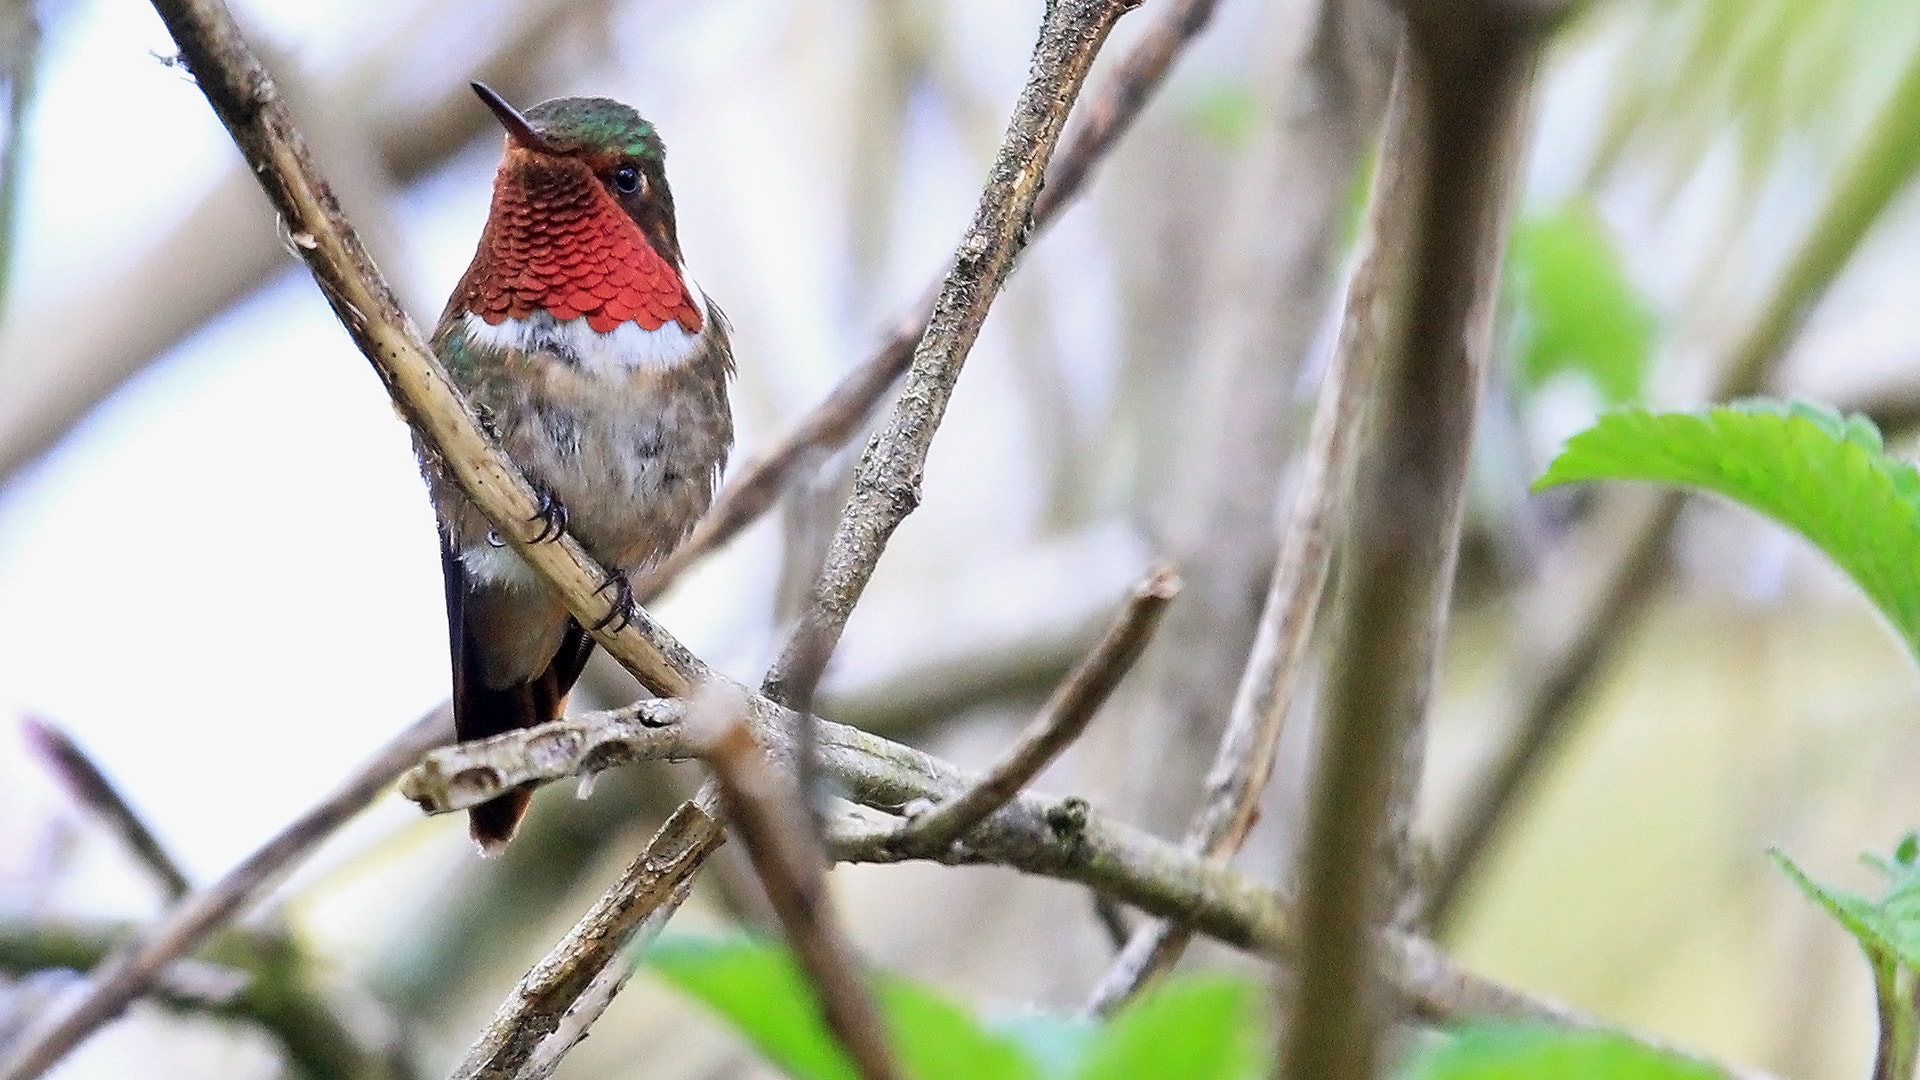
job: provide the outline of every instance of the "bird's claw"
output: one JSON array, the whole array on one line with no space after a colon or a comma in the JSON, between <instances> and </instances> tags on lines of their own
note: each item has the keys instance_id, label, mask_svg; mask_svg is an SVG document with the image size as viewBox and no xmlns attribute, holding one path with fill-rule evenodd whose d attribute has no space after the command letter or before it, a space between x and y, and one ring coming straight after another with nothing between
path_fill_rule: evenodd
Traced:
<instances>
[{"instance_id":1,"label":"bird's claw","mask_svg":"<svg viewBox=\"0 0 1920 1080\"><path fill-rule=\"evenodd\" d=\"M568 512L564 504L550 493L541 492L541 501L539 507L529 521L537 521L541 523L540 532L532 539L532 543L538 543L550 540L558 541L567 529L569 519Z\"/></svg>"},{"instance_id":2,"label":"bird's claw","mask_svg":"<svg viewBox=\"0 0 1920 1080\"><path fill-rule=\"evenodd\" d=\"M607 580L595 591L596 595L612 590L614 594L610 612L591 628L595 632L611 629L616 634L631 624L636 608L636 600L629 580L623 572L615 570L609 572Z\"/></svg>"}]
</instances>

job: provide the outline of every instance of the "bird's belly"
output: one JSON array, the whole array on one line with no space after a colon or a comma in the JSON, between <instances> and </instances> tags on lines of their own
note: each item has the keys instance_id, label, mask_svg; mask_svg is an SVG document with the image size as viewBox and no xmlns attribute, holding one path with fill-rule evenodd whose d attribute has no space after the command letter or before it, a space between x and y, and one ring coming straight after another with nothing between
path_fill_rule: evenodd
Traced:
<instances>
[{"instance_id":1,"label":"bird's belly","mask_svg":"<svg viewBox=\"0 0 1920 1080\"><path fill-rule=\"evenodd\" d=\"M565 506L568 529L599 563L632 574L668 553L683 540L710 503L731 442L731 423L722 369L708 373L689 367L616 376L576 369L548 372L542 378L521 382L518 392L488 404L504 448L535 486ZM530 584L538 580L517 555L469 529L461 540L462 559L471 575L484 580Z\"/></svg>"}]
</instances>

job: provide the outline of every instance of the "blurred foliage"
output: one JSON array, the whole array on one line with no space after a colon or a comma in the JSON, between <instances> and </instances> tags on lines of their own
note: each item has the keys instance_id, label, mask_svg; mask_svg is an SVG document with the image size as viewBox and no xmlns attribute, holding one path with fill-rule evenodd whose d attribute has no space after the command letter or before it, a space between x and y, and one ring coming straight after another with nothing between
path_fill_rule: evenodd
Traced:
<instances>
[{"instance_id":1,"label":"blurred foliage","mask_svg":"<svg viewBox=\"0 0 1920 1080\"><path fill-rule=\"evenodd\" d=\"M1916 1049L1920 1049L1920 1019L1914 1008L1916 986L1920 986L1920 864L1920 834L1910 833L1898 845L1891 859L1869 854L1862 858L1885 878L1886 886L1879 900L1817 883L1786 855L1776 849L1771 854L1790 879L1855 938L1865 954L1874 978L1880 1025L1880 1065L1874 1075L1913 1077Z\"/></svg>"},{"instance_id":2,"label":"blurred foliage","mask_svg":"<svg viewBox=\"0 0 1920 1080\"><path fill-rule=\"evenodd\" d=\"M1711 1080L1723 1074L1699 1062L1645 1047L1617 1034L1540 1026L1489 1025L1462 1030L1417 1058L1405 1075L1408 1080L1530 1080L1547 1077L1557 1080Z\"/></svg>"},{"instance_id":3,"label":"blurred foliage","mask_svg":"<svg viewBox=\"0 0 1920 1080\"><path fill-rule=\"evenodd\" d=\"M1913 570L1920 562L1920 471L1885 451L1879 432L1869 420L1799 403L1751 401L1702 413L1652 413L1638 409L1612 413L1572 439L1535 486L1541 489L1581 480L1616 479L1644 480L1703 489L1726 496L1796 531L1829 556L1862 589L1892 625L1914 657L1920 661L1920 582Z\"/></svg>"},{"instance_id":4,"label":"blurred foliage","mask_svg":"<svg viewBox=\"0 0 1920 1080\"><path fill-rule=\"evenodd\" d=\"M1177 1076L1187 1080L1235 1080L1259 1075L1262 991L1249 981L1216 975L1176 979L1135 1001L1107 1024L1029 1014L1006 1022L986 1021L921 985L892 975L872 979L877 999L905 1071L918 1080L1138 1080ZM648 951L643 962L658 975L719 1013L775 1065L798 1080L857 1080L857 1073L823 1026L806 982L784 947L751 940L664 939Z\"/></svg>"},{"instance_id":5,"label":"blurred foliage","mask_svg":"<svg viewBox=\"0 0 1920 1080\"><path fill-rule=\"evenodd\" d=\"M1517 222L1508 245L1503 300L1505 336L1520 378L1529 389L1536 389L1555 376L1568 371L1585 376L1610 406L1641 399L1657 329L1654 317L1625 274L1608 230L1586 199L1574 199L1549 212L1529 215Z\"/></svg>"},{"instance_id":6,"label":"blurred foliage","mask_svg":"<svg viewBox=\"0 0 1920 1080\"><path fill-rule=\"evenodd\" d=\"M1611 73L1614 104L1602 154L1602 164L1612 161L1630 140L1680 174L1693 170L1703 155L1730 138L1749 176L1780 159L1792 145L1803 142L1830 159L1858 132L1846 119L1865 115L1920 35L1920 7L1909 0L1648 0L1643 4L1617 6L1613 11L1631 24Z\"/></svg>"},{"instance_id":7,"label":"blurred foliage","mask_svg":"<svg viewBox=\"0 0 1920 1080\"><path fill-rule=\"evenodd\" d=\"M1253 981L1230 975L1192 975L1168 980L1133 1002L1107 1024L1029 1013L1008 1021L984 1021L919 984L890 975L874 979L875 991L906 1074L920 1080L1231 1080L1264 1075L1265 994ZM778 945L747 940L666 939L651 948L643 961L661 977L718 1012L775 1065L797 1080L857 1080L858 1075L818 1019L809 986L788 953ZM1497 1024L1466 1027L1422 1043L1401 1073L1408 1080L1515 1080L1550 1076L1561 1080L1703 1080L1720 1074L1698 1062L1649 1048L1615 1033Z\"/></svg>"},{"instance_id":8,"label":"blurred foliage","mask_svg":"<svg viewBox=\"0 0 1920 1080\"><path fill-rule=\"evenodd\" d=\"M1186 119L1191 129L1229 149L1240 149L1250 142L1260 118L1261 106L1253 87L1245 81L1217 81L1200 88L1186 102Z\"/></svg>"}]
</instances>

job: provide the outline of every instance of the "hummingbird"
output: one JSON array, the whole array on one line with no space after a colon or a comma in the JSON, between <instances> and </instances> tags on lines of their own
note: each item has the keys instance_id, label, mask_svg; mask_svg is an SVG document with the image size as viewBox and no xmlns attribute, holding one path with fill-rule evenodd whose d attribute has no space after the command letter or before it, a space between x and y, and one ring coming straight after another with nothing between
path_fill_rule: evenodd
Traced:
<instances>
[{"instance_id":1,"label":"hummingbird","mask_svg":"<svg viewBox=\"0 0 1920 1080\"><path fill-rule=\"evenodd\" d=\"M472 87L505 129L505 154L494 178L490 210L473 259L449 300L430 343L449 375L504 450L542 495L540 540L571 533L610 573L616 614L632 609L627 577L672 552L709 506L734 436L726 386L733 370L728 321L687 272L664 168L664 146L653 126L627 105L606 98L562 97L521 111L477 81ZM531 567L500 540L431 451L419 450L438 521L448 620L456 733L465 742L557 719L594 646L593 638ZM487 854L510 839L532 796L522 788L470 809L470 834Z\"/></svg>"}]
</instances>

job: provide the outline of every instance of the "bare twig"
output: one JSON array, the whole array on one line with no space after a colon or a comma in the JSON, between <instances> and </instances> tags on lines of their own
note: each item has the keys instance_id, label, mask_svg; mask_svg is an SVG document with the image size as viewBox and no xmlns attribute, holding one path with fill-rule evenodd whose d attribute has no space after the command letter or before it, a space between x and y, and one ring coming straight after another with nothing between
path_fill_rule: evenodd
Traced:
<instances>
[{"instance_id":1,"label":"bare twig","mask_svg":"<svg viewBox=\"0 0 1920 1080\"><path fill-rule=\"evenodd\" d=\"M1117 61L1096 92L1086 95L1075 107L1071 123L1062 137L1062 146L1047 173L1045 185L1036 198L1032 212L1035 228L1050 220L1077 195L1093 167L1142 110L1182 51L1208 25L1219 0L1177 0L1166 5L1125 56Z\"/></svg>"},{"instance_id":2,"label":"bare twig","mask_svg":"<svg viewBox=\"0 0 1920 1080\"><path fill-rule=\"evenodd\" d=\"M101 819L123 841L143 867L159 881L169 902L177 901L193 888L178 864L108 778L57 724L30 715L22 721L29 744L35 748L77 801Z\"/></svg>"},{"instance_id":3,"label":"bare twig","mask_svg":"<svg viewBox=\"0 0 1920 1080\"><path fill-rule=\"evenodd\" d=\"M119 1013L168 966L200 945L211 933L234 918L269 885L308 854L431 749L452 740L451 715L442 708L422 718L391 741L329 797L295 820L211 887L189 897L99 971L92 973L85 993L48 1022L21 1039L10 1057L0 1064L0 1080L29 1080L42 1074L84 1038Z\"/></svg>"},{"instance_id":4,"label":"bare twig","mask_svg":"<svg viewBox=\"0 0 1920 1080\"><path fill-rule=\"evenodd\" d=\"M832 392L791 430L740 468L687 540L634 584L635 594L645 604L686 570L729 540L773 506L780 493L807 464L848 441L861 427L877 402L907 368L932 318L939 287L936 283L910 313L897 320L885 343L867 360L848 373ZM1144 109L1182 49L1206 24L1219 0L1178 0L1148 29L1099 86L1081 97L1047 169L1045 182L1032 207L1026 242L1036 240L1079 195L1096 167Z\"/></svg>"},{"instance_id":5,"label":"bare twig","mask_svg":"<svg viewBox=\"0 0 1920 1080\"><path fill-rule=\"evenodd\" d=\"M831 653L891 534L918 503L924 461L966 357L1024 239L1045 167L1064 124L1066 114L1112 25L1138 0L1060 0L1047 6L1028 82L1021 94L973 222L959 246L893 412L859 464L852 493L820 575L782 655L765 680L763 690L776 700L788 700L794 684L806 681L799 663L816 653Z\"/></svg>"},{"instance_id":6,"label":"bare twig","mask_svg":"<svg viewBox=\"0 0 1920 1080\"><path fill-rule=\"evenodd\" d=\"M1573 712L1662 579L1668 549L1683 498L1670 492L1624 547L1576 635L1525 679L1530 686L1511 739L1468 790L1474 794L1443 843L1429 910L1434 923L1444 925L1455 914L1462 892L1484 860L1522 794L1566 736ZM1752 321L1732 349L1709 397L1721 401L1764 393L1810 313L1851 260L1871 230L1920 169L1920 52L1914 54L1856 151L1848 159L1768 297L1755 308Z\"/></svg>"},{"instance_id":7,"label":"bare twig","mask_svg":"<svg viewBox=\"0 0 1920 1080\"><path fill-rule=\"evenodd\" d=\"M584 1030L583 1018L571 1015L595 982L637 939L655 933L686 895L694 871L724 838L719 826L707 812L711 795L683 805L671 816L622 875L540 962L524 976L451 1076L456 1080L507 1080L551 1070L576 1040L562 1038L569 1030ZM557 1039L565 1045L543 1046ZM597 1002L602 1009L611 995Z\"/></svg>"},{"instance_id":8,"label":"bare twig","mask_svg":"<svg viewBox=\"0 0 1920 1080\"><path fill-rule=\"evenodd\" d=\"M1413 796L1404 761L1420 739L1446 617L1476 408L1490 344L1490 320L1523 106L1545 30L1534 16L1495 3L1410 6L1370 203L1369 248L1359 256L1342 332L1365 334L1379 354L1369 424L1358 456L1341 594L1342 622L1325 697L1325 725L1301 862L1300 982L1276 1075L1304 1080L1371 1080L1377 1069L1384 1016L1373 950L1400 848L1397 836Z\"/></svg>"},{"instance_id":9,"label":"bare twig","mask_svg":"<svg viewBox=\"0 0 1920 1080\"><path fill-rule=\"evenodd\" d=\"M1080 735L1150 641L1161 616L1179 591L1179 579L1171 564L1158 563L1136 584L1101 640L1057 688L1034 721L975 784L903 825L896 841L906 850L932 851L945 848L1023 789Z\"/></svg>"},{"instance_id":10,"label":"bare twig","mask_svg":"<svg viewBox=\"0 0 1920 1080\"><path fill-rule=\"evenodd\" d=\"M1107 818L1076 797L1060 798L1024 791L935 858L950 865L996 865L1075 882L1148 913L1181 922L1230 945L1284 958L1296 955L1299 943L1293 912L1280 894L1215 861L1203 859L1147 832ZM435 750L406 784L411 796L431 813L454 812L523 783L552 781L560 772L610 768L636 760L681 760L695 755L697 747L680 724L663 716L653 737L639 742L633 736L637 705ZM1479 1017L1508 1017L1604 1028L1598 1021L1471 973L1423 938L1390 929L1382 934L1390 970L1408 1014L1433 1022ZM895 814L917 800L942 801L965 789L977 779L941 759L848 726L820 719L821 759L826 772L854 803ZM893 846L894 824L835 822L829 833L831 851L841 861L894 863L921 858ZM787 710L762 697L748 696L745 717L750 735L780 764L791 760L793 722ZM494 786L446 786L431 777L488 776ZM1730 1078L1762 1075L1717 1065Z\"/></svg>"},{"instance_id":11,"label":"bare twig","mask_svg":"<svg viewBox=\"0 0 1920 1080\"><path fill-rule=\"evenodd\" d=\"M748 703L745 694L730 686L710 683L688 707L685 728L719 783L727 816L751 859L801 968L812 981L824 1023L865 1080L904 1080L877 1010L826 893L824 875L827 859L804 802L805 795L792 779L773 769L763 748L742 720ZM788 724L798 755L811 755L815 720L803 716Z\"/></svg>"}]
</instances>

